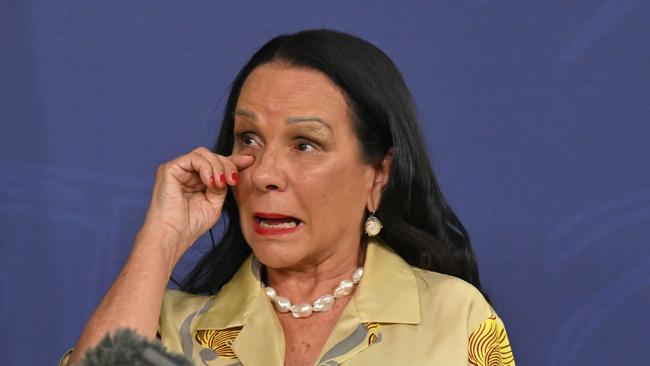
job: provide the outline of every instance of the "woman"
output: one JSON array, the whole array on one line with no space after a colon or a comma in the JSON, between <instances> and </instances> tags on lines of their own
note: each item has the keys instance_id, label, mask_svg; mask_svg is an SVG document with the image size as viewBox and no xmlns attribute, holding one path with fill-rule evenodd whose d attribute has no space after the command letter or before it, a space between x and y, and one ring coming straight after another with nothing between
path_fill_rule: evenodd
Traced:
<instances>
[{"instance_id":1,"label":"woman","mask_svg":"<svg viewBox=\"0 0 650 366\"><path fill-rule=\"evenodd\" d=\"M395 66L383 52L367 42L347 34L326 30L312 30L275 38L261 48L236 76L226 107L215 154L203 147L159 166L150 207L127 264L88 323L69 361L75 362L106 333L127 326L152 339L157 335L168 349L184 354L198 365L364 365L368 364L451 365L514 365L504 326L481 293L478 272L467 232L442 197L428 159L408 89ZM182 285L184 292L164 289L176 263L194 241L215 224L223 210L228 222L222 242L205 255Z\"/></svg>"}]
</instances>

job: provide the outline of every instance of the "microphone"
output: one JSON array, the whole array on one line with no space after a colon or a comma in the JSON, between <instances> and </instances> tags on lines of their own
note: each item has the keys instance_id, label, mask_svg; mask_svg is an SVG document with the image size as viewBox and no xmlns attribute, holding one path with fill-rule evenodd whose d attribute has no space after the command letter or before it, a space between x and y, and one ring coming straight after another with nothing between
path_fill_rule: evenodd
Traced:
<instances>
[{"instance_id":1,"label":"microphone","mask_svg":"<svg viewBox=\"0 0 650 366\"><path fill-rule=\"evenodd\" d=\"M182 355L170 353L159 343L149 341L128 328L117 330L112 336L110 334L103 338L101 342L86 352L83 359L77 366L193 366L193 363Z\"/></svg>"}]
</instances>

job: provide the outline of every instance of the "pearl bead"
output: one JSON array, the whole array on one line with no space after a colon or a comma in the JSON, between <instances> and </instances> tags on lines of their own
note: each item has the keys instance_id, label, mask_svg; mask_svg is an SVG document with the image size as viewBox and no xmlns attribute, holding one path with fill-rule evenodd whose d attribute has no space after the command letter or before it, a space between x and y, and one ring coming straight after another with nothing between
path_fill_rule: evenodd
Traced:
<instances>
[{"instance_id":1,"label":"pearl bead","mask_svg":"<svg viewBox=\"0 0 650 366\"><path fill-rule=\"evenodd\" d=\"M354 285L353 281L349 280L345 279L347 280L342 280L339 285L334 291L334 297L338 299L339 298L349 295L352 291L354 287Z\"/></svg>"},{"instance_id":2,"label":"pearl bead","mask_svg":"<svg viewBox=\"0 0 650 366\"><path fill-rule=\"evenodd\" d=\"M376 217L372 216L367 219L367 220L365 224L365 230L368 235L368 236L372 237L378 235L382 228L382 225L380 221Z\"/></svg>"},{"instance_id":3,"label":"pearl bead","mask_svg":"<svg viewBox=\"0 0 650 366\"><path fill-rule=\"evenodd\" d=\"M320 297L312 305L307 303L301 303L296 305L292 305L289 299L279 296L276 290L270 287L264 287L265 294L272 302L275 306L278 312L283 313L291 312L291 315L295 318L303 318L308 317L314 312L321 312L329 310L333 307L334 300L346 296L352 293L355 285L359 283L363 275L363 268L359 267L353 273L352 280L348 279L342 280L335 290L333 294L327 294Z\"/></svg>"},{"instance_id":4,"label":"pearl bead","mask_svg":"<svg viewBox=\"0 0 650 366\"><path fill-rule=\"evenodd\" d=\"M334 301L334 296L330 294L327 294L322 296L315 301L313 305L313 311L318 312L326 311L330 309L333 305Z\"/></svg>"},{"instance_id":5,"label":"pearl bead","mask_svg":"<svg viewBox=\"0 0 650 366\"><path fill-rule=\"evenodd\" d=\"M274 300L277 310L281 313L285 313L289 311L290 311L291 306L291 302L286 298L284 297L278 296L274 298Z\"/></svg>"},{"instance_id":6,"label":"pearl bead","mask_svg":"<svg viewBox=\"0 0 650 366\"><path fill-rule=\"evenodd\" d=\"M364 270L361 266L354 271L354 272L352 276L352 280L355 285L357 285L360 281L363 275Z\"/></svg>"},{"instance_id":7,"label":"pearl bead","mask_svg":"<svg viewBox=\"0 0 650 366\"><path fill-rule=\"evenodd\" d=\"M303 303L291 306L291 312L293 317L296 318L302 318L310 316L312 313L312 307L310 304L304 303Z\"/></svg>"},{"instance_id":8,"label":"pearl bead","mask_svg":"<svg viewBox=\"0 0 650 366\"><path fill-rule=\"evenodd\" d=\"M264 291L265 291L267 297L271 299L272 301L277 295L277 294L276 290L270 287L265 287Z\"/></svg>"}]
</instances>

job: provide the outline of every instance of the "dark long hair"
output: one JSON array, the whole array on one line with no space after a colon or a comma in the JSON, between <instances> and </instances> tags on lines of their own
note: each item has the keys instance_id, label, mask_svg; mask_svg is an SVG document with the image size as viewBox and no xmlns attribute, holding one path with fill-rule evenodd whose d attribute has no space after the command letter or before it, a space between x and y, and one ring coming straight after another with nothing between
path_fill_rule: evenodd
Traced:
<instances>
[{"instance_id":1,"label":"dark long hair","mask_svg":"<svg viewBox=\"0 0 650 366\"><path fill-rule=\"evenodd\" d=\"M295 34L278 36L259 49L237 75L232 85L225 109L216 147L217 154L230 155L233 147L234 112L244 81L257 66L274 61L281 61L293 66L317 70L329 77L345 95L364 160L378 165L392 147L393 159L389 180L383 192L380 206L376 214L384 226L380 234L381 241L390 247L410 265L458 277L481 289L477 265L467 232L444 198L435 178L419 126L412 97L399 71L387 55L370 43L354 36L331 30L307 30ZM251 251L241 232L238 209L230 191L223 208L228 220L221 242L203 256L181 285L182 290L193 293L213 294L229 281Z\"/></svg>"}]
</instances>

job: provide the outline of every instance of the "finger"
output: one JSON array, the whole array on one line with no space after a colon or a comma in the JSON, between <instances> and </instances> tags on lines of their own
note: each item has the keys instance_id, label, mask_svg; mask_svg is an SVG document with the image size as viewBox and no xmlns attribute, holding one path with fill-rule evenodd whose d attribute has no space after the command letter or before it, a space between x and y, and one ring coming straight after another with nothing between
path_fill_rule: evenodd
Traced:
<instances>
[{"instance_id":1,"label":"finger","mask_svg":"<svg viewBox=\"0 0 650 366\"><path fill-rule=\"evenodd\" d=\"M237 154L233 154L227 157L227 158L237 166L238 170L242 170L247 168L252 165L256 158L252 155Z\"/></svg>"},{"instance_id":2,"label":"finger","mask_svg":"<svg viewBox=\"0 0 650 366\"><path fill-rule=\"evenodd\" d=\"M236 185L238 182L238 168L231 160L226 157L219 155L215 155L222 163L224 167L224 171L228 184L232 186Z\"/></svg>"},{"instance_id":3,"label":"finger","mask_svg":"<svg viewBox=\"0 0 650 366\"><path fill-rule=\"evenodd\" d=\"M228 158L224 156L216 154L209 150L205 148L197 148L196 152L200 154L207 159L222 172L220 175L219 179L221 183L231 185L233 186L237 184L238 178L238 169L237 165ZM251 160L245 158L244 160Z\"/></svg>"},{"instance_id":4,"label":"finger","mask_svg":"<svg viewBox=\"0 0 650 366\"><path fill-rule=\"evenodd\" d=\"M212 190L216 190L219 191L227 186L226 175L226 169L222 161L218 159L217 155L213 153L205 147L200 147L192 151L196 154L200 156L210 165L212 172L210 179L211 186Z\"/></svg>"},{"instance_id":5,"label":"finger","mask_svg":"<svg viewBox=\"0 0 650 366\"><path fill-rule=\"evenodd\" d=\"M194 151L193 151L179 159L178 165L184 170L194 174L198 173L201 182L208 190L217 191L222 187L219 187L219 183L215 181L216 184L213 184L215 173L212 164L202 156Z\"/></svg>"}]
</instances>

